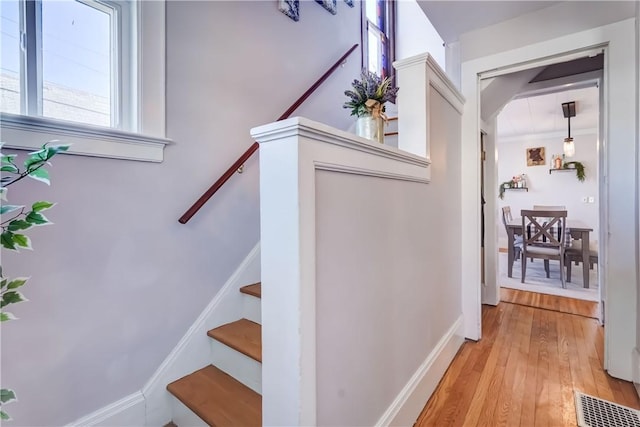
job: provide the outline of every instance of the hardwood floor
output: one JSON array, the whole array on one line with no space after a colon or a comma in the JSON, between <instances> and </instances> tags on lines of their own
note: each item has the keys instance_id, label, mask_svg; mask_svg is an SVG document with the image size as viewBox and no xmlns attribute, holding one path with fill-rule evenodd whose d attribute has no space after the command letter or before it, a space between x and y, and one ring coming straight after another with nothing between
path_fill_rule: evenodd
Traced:
<instances>
[{"instance_id":1,"label":"hardwood floor","mask_svg":"<svg viewBox=\"0 0 640 427\"><path fill-rule=\"evenodd\" d=\"M632 383L611 378L602 368L604 355L603 340L603 328L592 318L505 302L501 302L497 307L482 306L483 339L477 342L468 341L464 344L417 420L415 426L576 426L576 420L573 390L576 390L640 410L640 402Z\"/></svg>"},{"instance_id":2,"label":"hardwood floor","mask_svg":"<svg viewBox=\"0 0 640 427\"><path fill-rule=\"evenodd\" d=\"M599 305L597 302L565 297L561 297L534 292L523 291L505 288L501 288L501 301L522 305L539 308L571 314L574 314L587 317L598 318Z\"/></svg>"}]
</instances>

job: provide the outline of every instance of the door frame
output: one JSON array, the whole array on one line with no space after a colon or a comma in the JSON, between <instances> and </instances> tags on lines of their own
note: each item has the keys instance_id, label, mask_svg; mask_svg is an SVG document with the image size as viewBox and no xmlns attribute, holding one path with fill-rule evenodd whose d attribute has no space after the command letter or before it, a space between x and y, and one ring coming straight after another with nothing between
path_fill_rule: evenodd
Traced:
<instances>
[{"instance_id":1,"label":"door frame","mask_svg":"<svg viewBox=\"0 0 640 427\"><path fill-rule=\"evenodd\" d=\"M462 121L462 139L461 162L462 177L461 206L465 214L462 218L461 265L465 266L461 273L462 291L462 305L466 338L477 340L482 337L481 306L479 182L480 82L480 75L486 78L490 73L511 72L535 66L570 60L572 55L580 55L586 50L598 47L606 48L603 83L604 99L602 152L604 168L600 176L600 206L605 212L606 220L601 223L600 237L604 270L601 275L603 286L607 286L607 321L605 325L605 366L613 376L629 380L633 377L632 366L639 361L634 359L636 336L637 263L636 242L623 234L638 231L638 225L634 223L637 213L638 184L622 193L620 188L637 166L635 151L638 144L636 129L638 117L635 100L627 94L637 92L638 83L635 78L636 66L634 55L629 55L630 44L635 42L635 17L626 20L468 61L461 63L461 90L466 99ZM616 168L607 168L611 164L615 164ZM617 141L611 146L607 141ZM612 279L611 274L615 274L615 284Z\"/></svg>"}]
</instances>

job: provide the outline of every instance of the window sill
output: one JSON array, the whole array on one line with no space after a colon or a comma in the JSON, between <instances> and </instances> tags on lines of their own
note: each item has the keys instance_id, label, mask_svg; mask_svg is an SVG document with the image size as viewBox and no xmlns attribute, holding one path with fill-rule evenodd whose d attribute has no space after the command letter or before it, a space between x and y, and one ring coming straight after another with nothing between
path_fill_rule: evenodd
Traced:
<instances>
[{"instance_id":1,"label":"window sill","mask_svg":"<svg viewBox=\"0 0 640 427\"><path fill-rule=\"evenodd\" d=\"M0 125L2 132L1 138L6 148L30 150L37 150L46 142L52 140L58 140L62 143L72 144L67 153L72 154L119 159L155 162L162 162L165 145L172 143L169 139L143 135L110 128L106 128L47 118L25 116L6 113L0 113Z\"/></svg>"}]
</instances>

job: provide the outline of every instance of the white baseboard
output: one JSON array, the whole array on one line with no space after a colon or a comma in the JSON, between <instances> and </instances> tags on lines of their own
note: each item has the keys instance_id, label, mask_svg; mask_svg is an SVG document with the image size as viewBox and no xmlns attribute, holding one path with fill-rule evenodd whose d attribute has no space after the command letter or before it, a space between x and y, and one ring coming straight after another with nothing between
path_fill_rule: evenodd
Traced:
<instances>
[{"instance_id":1,"label":"white baseboard","mask_svg":"<svg viewBox=\"0 0 640 427\"><path fill-rule=\"evenodd\" d=\"M145 400L143 394L138 391L118 401L106 406L67 425L66 427L74 427L97 426L110 427L114 426L123 427L138 427L143 425L145 417Z\"/></svg>"},{"instance_id":2,"label":"white baseboard","mask_svg":"<svg viewBox=\"0 0 640 427\"><path fill-rule=\"evenodd\" d=\"M241 317L243 308L243 295L239 291L240 287L260 281L260 243L258 243L244 260L201 314L147 383L142 390L146 403L146 426L162 426L171 420L171 395L166 389L167 384L211 363L211 340L207 335L207 331L222 324L237 320Z\"/></svg>"},{"instance_id":3,"label":"white baseboard","mask_svg":"<svg viewBox=\"0 0 640 427\"><path fill-rule=\"evenodd\" d=\"M634 386L639 397L640 397L640 349L637 347L635 347L632 353L632 377Z\"/></svg>"},{"instance_id":4,"label":"white baseboard","mask_svg":"<svg viewBox=\"0 0 640 427\"><path fill-rule=\"evenodd\" d=\"M376 424L376 426L405 425L410 426L414 424L428 399L434 391L442 377L464 341L464 325L463 318L461 315L442 337L434 348L395 399Z\"/></svg>"}]
</instances>

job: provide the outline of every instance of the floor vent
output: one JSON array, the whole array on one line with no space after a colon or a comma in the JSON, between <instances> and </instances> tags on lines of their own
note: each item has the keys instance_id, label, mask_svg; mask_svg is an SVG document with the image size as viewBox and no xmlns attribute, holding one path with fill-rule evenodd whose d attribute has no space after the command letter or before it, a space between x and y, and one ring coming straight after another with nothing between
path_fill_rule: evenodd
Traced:
<instances>
[{"instance_id":1,"label":"floor vent","mask_svg":"<svg viewBox=\"0 0 640 427\"><path fill-rule=\"evenodd\" d=\"M577 418L578 427L640 427L640 411L588 395L575 391Z\"/></svg>"}]
</instances>

